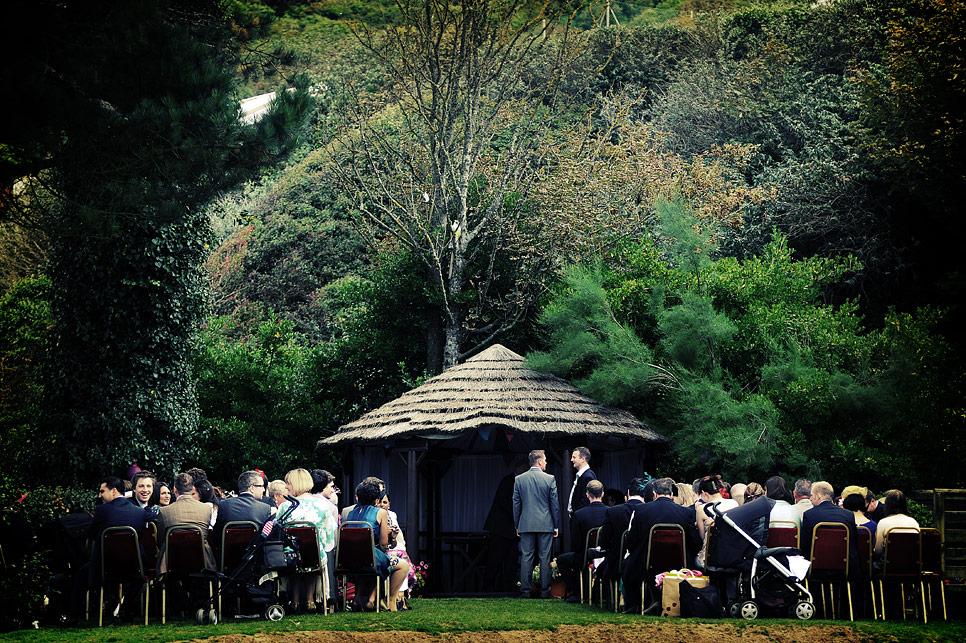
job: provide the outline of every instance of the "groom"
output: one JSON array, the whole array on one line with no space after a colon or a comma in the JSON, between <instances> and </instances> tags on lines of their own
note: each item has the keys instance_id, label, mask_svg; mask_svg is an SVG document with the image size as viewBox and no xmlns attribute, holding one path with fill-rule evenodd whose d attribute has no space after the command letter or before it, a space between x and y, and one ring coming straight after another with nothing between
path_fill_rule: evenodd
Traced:
<instances>
[{"instance_id":1,"label":"groom","mask_svg":"<svg viewBox=\"0 0 966 643\"><path fill-rule=\"evenodd\" d=\"M532 577L535 555L539 556L541 583L540 593L542 598L550 597L550 565L553 539L558 536L560 523L560 511L555 478L545 472L546 458L544 450L534 450L529 453L530 470L514 478L513 513L516 530L521 539L521 570L520 585L522 598L528 598L532 590Z\"/></svg>"}]
</instances>

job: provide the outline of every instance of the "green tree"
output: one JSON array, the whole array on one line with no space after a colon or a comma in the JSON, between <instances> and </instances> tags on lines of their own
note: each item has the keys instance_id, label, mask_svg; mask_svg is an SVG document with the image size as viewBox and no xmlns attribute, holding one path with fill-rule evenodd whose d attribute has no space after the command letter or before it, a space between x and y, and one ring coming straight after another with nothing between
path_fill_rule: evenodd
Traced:
<instances>
[{"instance_id":1,"label":"green tree","mask_svg":"<svg viewBox=\"0 0 966 643\"><path fill-rule=\"evenodd\" d=\"M197 447L198 412L191 372L191 345L205 302L200 267L207 253L209 225L201 207L211 198L286 149L289 133L311 104L306 91L280 94L277 110L253 127L242 125L232 83L233 31L220 3L94 1L18 3L13 23L45 25L41 31L20 30L3 44L14 47L21 64L5 67L5 86L16 87L25 100L16 102L18 127L3 126L0 171L6 184L18 187L5 193L3 215L44 225L52 233L50 259L53 328L46 374L45 451L64 474L87 481L107 471L121 471L133 460L169 472Z\"/></svg>"}]
</instances>

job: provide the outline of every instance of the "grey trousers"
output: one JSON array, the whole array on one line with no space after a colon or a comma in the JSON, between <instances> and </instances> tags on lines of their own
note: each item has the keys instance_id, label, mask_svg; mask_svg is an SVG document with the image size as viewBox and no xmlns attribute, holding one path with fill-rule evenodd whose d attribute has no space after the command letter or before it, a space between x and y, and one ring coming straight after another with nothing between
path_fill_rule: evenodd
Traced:
<instances>
[{"instance_id":1,"label":"grey trousers","mask_svg":"<svg viewBox=\"0 0 966 643\"><path fill-rule=\"evenodd\" d=\"M532 574L535 563L540 565L540 596L550 596L551 573L550 568L553 540L553 532L525 532L520 534L521 562L520 589L522 594L530 594L532 590Z\"/></svg>"}]
</instances>

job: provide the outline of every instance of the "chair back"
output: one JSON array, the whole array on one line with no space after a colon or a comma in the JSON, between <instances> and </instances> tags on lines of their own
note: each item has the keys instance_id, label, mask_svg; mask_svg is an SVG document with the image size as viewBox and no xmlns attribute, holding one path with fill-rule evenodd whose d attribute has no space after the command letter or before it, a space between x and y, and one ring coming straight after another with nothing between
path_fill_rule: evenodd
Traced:
<instances>
[{"instance_id":1,"label":"chair back","mask_svg":"<svg viewBox=\"0 0 966 643\"><path fill-rule=\"evenodd\" d=\"M181 575L195 573L205 570L206 566L205 562L204 535L200 527L189 525L175 526L168 530L165 539L165 548L167 564L167 573Z\"/></svg>"},{"instance_id":2,"label":"chair back","mask_svg":"<svg viewBox=\"0 0 966 643\"><path fill-rule=\"evenodd\" d=\"M872 565L873 539L871 530L866 526L857 526L857 547L861 569L863 577L867 579L870 577Z\"/></svg>"},{"instance_id":3,"label":"chair back","mask_svg":"<svg viewBox=\"0 0 966 643\"><path fill-rule=\"evenodd\" d=\"M688 567L685 546L685 535L683 527L677 524L666 524L662 523L653 525L650 530L646 567L646 579L652 579L659 573Z\"/></svg>"},{"instance_id":4,"label":"chair back","mask_svg":"<svg viewBox=\"0 0 966 643\"><path fill-rule=\"evenodd\" d=\"M156 566L158 553L157 534L157 524L154 522L148 522L145 529L142 533L141 538L141 544L148 567L148 572L153 572Z\"/></svg>"},{"instance_id":5,"label":"chair back","mask_svg":"<svg viewBox=\"0 0 966 643\"><path fill-rule=\"evenodd\" d=\"M917 577L920 573L922 560L921 549L921 542L919 530L915 528L896 527L887 531L884 535L884 559L882 573L883 578L910 578Z\"/></svg>"},{"instance_id":6,"label":"chair back","mask_svg":"<svg viewBox=\"0 0 966 643\"><path fill-rule=\"evenodd\" d=\"M144 580L145 574L140 544L137 531L132 526L118 526L106 528L102 533L100 542L101 550L101 578L102 582L106 580L120 581L133 579Z\"/></svg>"},{"instance_id":7,"label":"chair back","mask_svg":"<svg viewBox=\"0 0 966 643\"><path fill-rule=\"evenodd\" d=\"M286 525L285 530L288 535L298 542L299 548L299 572L317 572L322 570L324 566L318 536L316 524L310 522L300 521Z\"/></svg>"},{"instance_id":8,"label":"chair back","mask_svg":"<svg viewBox=\"0 0 966 643\"><path fill-rule=\"evenodd\" d=\"M939 575L943 575L943 549L942 534L938 529L932 528L920 528L921 550L922 562L922 573Z\"/></svg>"},{"instance_id":9,"label":"chair back","mask_svg":"<svg viewBox=\"0 0 966 643\"><path fill-rule=\"evenodd\" d=\"M836 575L841 574L844 578L847 574L849 559L849 532L846 524L834 522L820 522L814 527L811 550L811 572L829 575Z\"/></svg>"},{"instance_id":10,"label":"chair back","mask_svg":"<svg viewBox=\"0 0 966 643\"><path fill-rule=\"evenodd\" d=\"M375 544L372 526L368 522L358 521L347 521L342 524L339 534L339 542L336 552L336 570L337 574L358 573L375 573Z\"/></svg>"},{"instance_id":11,"label":"chair back","mask_svg":"<svg viewBox=\"0 0 966 643\"><path fill-rule=\"evenodd\" d=\"M227 573L237 568L241 562L248 547L260 529L254 521L231 521L225 524L221 536L219 568L223 573Z\"/></svg>"},{"instance_id":12,"label":"chair back","mask_svg":"<svg viewBox=\"0 0 966 643\"><path fill-rule=\"evenodd\" d=\"M585 543L583 557L582 570L590 564L591 560L588 556L587 550L596 548L598 544L600 531L603 527L599 526L588 530L585 539Z\"/></svg>"},{"instance_id":13,"label":"chair back","mask_svg":"<svg viewBox=\"0 0 966 643\"><path fill-rule=\"evenodd\" d=\"M769 525L767 542L766 546L770 548L779 547L787 547L800 548L800 542L799 527L797 523L793 521L772 521Z\"/></svg>"}]
</instances>

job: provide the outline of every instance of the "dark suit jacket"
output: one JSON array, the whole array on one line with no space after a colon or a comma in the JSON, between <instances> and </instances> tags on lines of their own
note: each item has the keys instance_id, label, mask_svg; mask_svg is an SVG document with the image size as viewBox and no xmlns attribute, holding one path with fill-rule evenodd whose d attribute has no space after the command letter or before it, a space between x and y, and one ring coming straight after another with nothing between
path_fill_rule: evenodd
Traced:
<instances>
[{"instance_id":1,"label":"dark suit jacket","mask_svg":"<svg viewBox=\"0 0 966 643\"><path fill-rule=\"evenodd\" d=\"M677 524L684 527L686 551L685 565L690 566L688 561L692 561L701 545L701 540L695 522L694 510L675 504L671 498L659 497L653 501L645 504L636 513L628 534L626 545L630 555L625 559L623 577L628 581L639 583L644 579L650 531L654 525L664 523Z\"/></svg>"},{"instance_id":2,"label":"dark suit jacket","mask_svg":"<svg viewBox=\"0 0 966 643\"><path fill-rule=\"evenodd\" d=\"M573 496L570 502L572 512L571 517L580 509L590 504L589 500L586 495L586 484L592 480L596 480L596 476L592 470L588 468L585 472L576 479L576 485L573 491Z\"/></svg>"},{"instance_id":3,"label":"dark suit jacket","mask_svg":"<svg viewBox=\"0 0 966 643\"><path fill-rule=\"evenodd\" d=\"M131 526L136 530L140 540L146 525L146 515L144 510L131 504L127 498L119 497L111 502L99 505L95 510L92 522L88 531L88 538L91 544L92 552L89 571L89 581L92 586L100 583L100 567L101 563L100 538L103 531L108 527L121 526Z\"/></svg>"},{"instance_id":4,"label":"dark suit jacket","mask_svg":"<svg viewBox=\"0 0 966 643\"><path fill-rule=\"evenodd\" d=\"M555 478L536 467L532 467L528 471L515 477L513 495L513 512L515 528L518 533L550 533L560 528L560 509Z\"/></svg>"},{"instance_id":5,"label":"dark suit jacket","mask_svg":"<svg viewBox=\"0 0 966 643\"><path fill-rule=\"evenodd\" d=\"M226 524L233 521L251 521L261 526L271 516L271 508L257 499L250 493L245 492L235 497L223 500L218 507L218 513L211 537L212 546L218 550L221 545L221 537Z\"/></svg>"},{"instance_id":6,"label":"dark suit jacket","mask_svg":"<svg viewBox=\"0 0 966 643\"><path fill-rule=\"evenodd\" d=\"M620 571L620 562L623 557L623 551L620 551L620 537L629 525L631 515L644 506L644 503L636 499L632 499L626 503L614 506L607 509L600 536L599 543L600 548L606 550L606 554L602 574L606 579L613 580L619 577Z\"/></svg>"},{"instance_id":7,"label":"dark suit jacket","mask_svg":"<svg viewBox=\"0 0 966 643\"><path fill-rule=\"evenodd\" d=\"M575 512L573 516L571 532L572 538L572 550L578 557L582 557L587 533L592 529L603 525L608 508L599 501L590 503L586 506Z\"/></svg>"},{"instance_id":8,"label":"dark suit jacket","mask_svg":"<svg viewBox=\"0 0 966 643\"><path fill-rule=\"evenodd\" d=\"M821 522L829 522L846 524L849 532L849 557L850 561L849 570L849 578L856 578L861 570L858 556L857 539L857 531L853 513L836 505L832 501L827 500L804 512L801 533L800 546L804 556L810 556L814 527Z\"/></svg>"}]
</instances>

